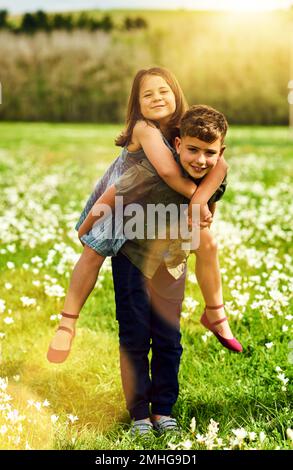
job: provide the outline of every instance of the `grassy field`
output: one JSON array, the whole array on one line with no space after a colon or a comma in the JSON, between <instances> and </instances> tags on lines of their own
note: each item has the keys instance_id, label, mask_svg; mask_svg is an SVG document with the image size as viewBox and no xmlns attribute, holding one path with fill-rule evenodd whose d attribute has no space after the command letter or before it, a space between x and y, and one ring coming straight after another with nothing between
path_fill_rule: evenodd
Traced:
<instances>
[{"instance_id":1,"label":"grassy field","mask_svg":"<svg viewBox=\"0 0 293 470\"><path fill-rule=\"evenodd\" d=\"M292 442L290 396L289 376L292 371L292 312L290 308L290 286L292 263L290 221L292 226L292 177L290 173L292 145L286 128L231 128L228 140L227 158L230 165L229 188L219 206L213 229L219 244L225 299L233 330L244 346L244 354L235 355L223 349L214 336L207 333L198 323L203 303L193 272L194 259L190 258L189 276L182 318L182 342L184 350L180 372L180 395L173 412L183 429L181 437L152 437L147 442L129 436L129 419L125 407L120 380L117 328L110 263L106 263L101 277L83 310L72 352L67 362L58 366L47 363L45 356L49 342L56 327L71 270L81 251L73 227L95 182L120 151L112 142L121 127L110 125L73 125L0 123L1 240L0 333L1 358L0 370L0 449L167 449L171 448L216 449L230 448L289 449Z\"/></svg>"}]
</instances>

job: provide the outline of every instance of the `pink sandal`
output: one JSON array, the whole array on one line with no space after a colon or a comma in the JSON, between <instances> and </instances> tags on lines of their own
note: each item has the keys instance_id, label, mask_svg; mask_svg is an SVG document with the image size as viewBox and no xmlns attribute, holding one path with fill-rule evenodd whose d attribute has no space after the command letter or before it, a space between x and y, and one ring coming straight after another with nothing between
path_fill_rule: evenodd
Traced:
<instances>
[{"instance_id":1,"label":"pink sandal","mask_svg":"<svg viewBox=\"0 0 293 470\"><path fill-rule=\"evenodd\" d=\"M71 335L70 346L69 344L69 349L65 350L63 350L53 349L50 345L47 354L47 358L49 362L56 363L61 363L65 361L70 353L71 347L72 342L75 336L75 329L73 330L67 327L63 326L59 326L57 330L55 331L61 330L65 331ZM68 314L68 313L63 312L60 314L64 317L70 318L74 318L78 319L79 315Z\"/></svg>"},{"instance_id":2,"label":"pink sandal","mask_svg":"<svg viewBox=\"0 0 293 470\"><path fill-rule=\"evenodd\" d=\"M206 313L206 309L216 310L217 309L224 307L223 303L222 305L216 306L206 306L204 311L201 317L200 321L203 326L213 332L213 333L217 338L222 345L228 349L234 352L242 352L243 350L242 345L235 339L237 338L228 339L219 334L214 327L215 326L221 323L226 320L228 320L226 316L212 323L210 323L207 317Z\"/></svg>"}]
</instances>

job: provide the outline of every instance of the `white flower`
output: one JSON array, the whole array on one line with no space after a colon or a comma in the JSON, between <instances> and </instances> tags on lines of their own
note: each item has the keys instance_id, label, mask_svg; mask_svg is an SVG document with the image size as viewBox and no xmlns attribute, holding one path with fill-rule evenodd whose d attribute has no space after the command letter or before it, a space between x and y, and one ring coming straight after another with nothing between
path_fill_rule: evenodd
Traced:
<instances>
[{"instance_id":1,"label":"white flower","mask_svg":"<svg viewBox=\"0 0 293 470\"><path fill-rule=\"evenodd\" d=\"M7 245L6 247L9 252L14 253L16 252L16 248L15 244L9 244L11 245Z\"/></svg>"},{"instance_id":2,"label":"white flower","mask_svg":"<svg viewBox=\"0 0 293 470\"><path fill-rule=\"evenodd\" d=\"M278 379L283 382L284 386L285 385L288 383L289 379L285 377L285 374L283 373L279 373L277 376Z\"/></svg>"},{"instance_id":3,"label":"white flower","mask_svg":"<svg viewBox=\"0 0 293 470\"><path fill-rule=\"evenodd\" d=\"M7 415L7 420L8 420L14 423L18 422L24 419L24 418L25 417L20 415L18 410L16 409L9 411Z\"/></svg>"},{"instance_id":4,"label":"white flower","mask_svg":"<svg viewBox=\"0 0 293 470\"><path fill-rule=\"evenodd\" d=\"M259 437L260 443L263 443L266 438L266 434L262 431L259 433Z\"/></svg>"},{"instance_id":5,"label":"white flower","mask_svg":"<svg viewBox=\"0 0 293 470\"><path fill-rule=\"evenodd\" d=\"M32 282L32 283L34 286L39 287L41 284L39 280L35 280L33 281Z\"/></svg>"},{"instance_id":6,"label":"white flower","mask_svg":"<svg viewBox=\"0 0 293 470\"><path fill-rule=\"evenodd\" d=\"M252 441L256 439L256 437L257 437L255 432L249 432L248 435L250 441Z\"/></svg>"},{"instance_id":7,"label":"white flower","mask_svg":"<svg viewBox=\"0 0 293 470\"><path fill-rule=\"evenodd\" d=\"M196 441L200 444L204 444L205 442L205 437L203 435L199 434L197 434L196 437Z\"/></svg>"},{"instance_id":8,"label":"white flower","mask_svg":"<svg viewBox=\"0 0 293 470\"><path fill-rule=\"evenodd\" d=\"M247 437L247 433L245 429L244 428L240 428L238 429L232 429L232 431L236 437L239 441L241 440L243 440Z\"/></svg>"},{"instance_id":9,"label":"white flower","mask_svg":"<svg viewBox=\"0 0 293 470\"><path fill-rule=\"evenodd\" d=\"M54 314L50 316L50 320L55 321L53 320L61 319L62 317L62 315L60 314Z\"/></svg>"},{"instance_id":10,"label":"white flower","mask_svg":"<svg viewBox=\"0 0 293 470\"><path fill-rule=\"evenodd\" d=\"M283 370L278 366L277 365L275 369L277 372L281 372Z\"/></svg>"},{"instance_id":11,"label":"white flower","mask_svg":"<svg viewBox=\"0 0 293 470\"><path fill-rule=\"evenodd\" d=\"M15 264L13 262L9 261L8 260L7 265L8 269L14 269L15 268Z\"/></svg>"},{"instance_id":12,"label":"white flower","mask_svg":"<svg viewBox=\"0 0 293 470\"><path fill-rule=\"evenodd\" d=\"M196 424L196 420L194 416L191 421L190 428L191 428L191 432L193 433L195 432Z\"/></svg>"},{"instance_id":13,"label":"white flower","mask_svg":"<svg viewBox=\"0 0 293 470\"><path fill-rule=\"evenodd\" d=\"M35 305L36 303L36 299L27 297L28 296L22 296L20 299L23 305L24 306L28 306Z\"/></svg>"},{"instance_id":14,"label":"white flower","mask_svg":"<svg viewBox=\"0 0 293 470\"><path fill-rule=\"evenodd\" d=\"M35 408L39 411L41 410L42 404L39 402L35 402L34 404Z\"/></svg>"},{"instance_id":15,"label":"white flower","mask_svg":"<svg viewBox=\"0 0 293 470\"><path fill-rule=\"evenodd\" d=\"M16 374L18 375L14 375L13 377L14 381L18 382L20 379L20 375Z\"/></svg>"},{"instance_id":16,"label":"white flower","mask_svg":"<svg viewBox=\"0 0 293 470\"><path fill-rule=\"evenodd\" d=\"M282 325L282 331L284 332L288 331L288 326L286 325Z\"/></svg>"},{"instance_id":17,"label":"white flower","mask_svg":"<svg viewBox=\"0 0 293 470\"><path fill-rule=\"evenodd\" d=\"M59 285L55 285L49 286L50 285L45 285L45 294L51 297L63 297L65 296L65 292L63 287Z\"/></svg>"},{"instance_id":18,"label":"white flower","mask_svg":"<svg viewBox=\"0 0 293 470\"><path fill-rule=\"evenodd\" d=\"M71 414L70 414L68 415L67 415L69 419L71 422L72 423L73 423L78 420L78 417Z\"/></svg>"},{"instance_id":19,"label":"white flower","mask_svg":"<svg viewBox=\"0 0 293 470\"><path fill-rule=\"evenodd\" d=\"M241 445L243 441L238 439L239 438L232 438L231 436L230 440L230 444L231 448L232 448L236 447L241 446Z\"/></svg>"},{"instance_id":20,"label":"white flower","mask_svg":"<svg viewBox=\"0 0 293 470\"><path fill-rule=\"evenodd\" d=\"M51 422L54 424L58 421L59 417L58 415L53 415L55 414L51 415Z\"/></svg>"},{"instance_id":21,"label":"white flower","mask_svg":"<svg viewBox=\"0 0 293 470\"><path fill-rule=\"evenodd\" d=\"M1 299L0 300L0 313L3 313L4 312L6 307L5 302L5 300Z\"/></svg>"},{"instance_id":22,"label":"white flower","mask_svg":"<svg viewBox=\"0 0 293 470\"><path fill-rule=\"evenodd\" d=\"M194 284L198 282L197 281L196 277L194 273L190 273L189 275L188 273L188 281Z\"/></svg>"},{"instance_id":23,"label":"white flower","mask_svg":"<svg viewBox=\"0 0 293 470\"><path fill-rule=\"evenodd\" d=\"M201 337L203 341L203 342L207 342L207 340L208 336L205 334L201 336Z\"/></svg>"},{"instance_id":24,"label":"white flower","mask_svg":"<svg viewBox=\"0 0 293 470\"><path fill-rule=\"evenodd\" d=\"M28 270L29 269L29 265L27 263L23 263L22 267L23 267L24 270Z\"/></svg>"},{"instance_id":25,"label":"white flower","mask_svg":"<svg viewBox=\"0 0 293 470\"><path fill-rule=\"evenodd\" d=\"M189 440L185 440L187 441L182 442L182 447L185 449L190 450L192 446L192 442Z\"/></svg>"},{"instance_id":26,"label":"white flower","mask_svg":"<svg viewBox=\"0 0 293 470\"><path fill-rule=\"evenodd\" d=\"M4 378L0 377L0 390L3 392L7 389L8 385L8 378L6 377Z\"/></svg>"},{"instance_id":27,"label":"white flower","mask_svg":"<svg viewBox=\"0 0 293 470\"><path fill-rule=\"evenodd\" d=\"M176 450L177 449L177 445L170 443L168 443L168 447L172 450Z\"/></svg>"},{"instance_id":28,"label":"white flower","mask_svg":"<svg viewBox=\"0 0 293 470\"><path fill-rule=\"evenodd\" d=\"M220 424L212 419L210 419L210 424L209 422L208 429L210 433L211 431L217 433L218 431L219 425Z\"/></svg>"},{"instance_id":29,"label":"white flower","mask_svg":"<svg viewBox=\"0 0 293 470\"><path fill-rule=\"evenodd\" d=\"M50 406L50 403L46 398L43 403L43 407L46 407Z\"/></svg>"},{"instance_id":30,"label":"white flower","mask_svg":"<svg viewBox=\"0 0 293 470\"><path fill-rule=\"evenodd\" d=\"M269 349L273 347L274 343L272 342L268 342L270 343L265 343L265 346Z\"/></svg>"},{"instance_id":31,"label":"white flower","mask_svg":"<svg viewBox=\"0 0 293 470\"><path fill-rule=\"evenodd\" d=\"M191 297L186 297L185 301L184 299L184 303L185 305L187 310L190 311L194 312L194 311L199 304L200 303Z\"/></svg>"},{"instance_id":32,"label":"white flower","mask_svg":"<svg viewBox=\"0 0 293 470\"><path fill-rule=\"evenodd\" d=\"M7 317L4 319L4 323L8 325L11 324L15 323L14 322L13 318L9 317Z\"/></svg>"},{"instance_id":33,"label":"white flower","mask_svg":"<svg viewBox=\"0 0 293 470\"><path fill-rule=\"evenodd\" d=\"M7 433L8 429L6 425L2 425L0 428L0 433L2 436Z\"/></svg>"},{"instance_id":34,"label":"white flower","mask_svg":"<svg viewBox=\"0 0 293 470\"><path fill-rule=\"evenodd\" d=\"M5 287L8 291L9 290L13 287L11 283L7 282L5 283Z\"/></svg>"},{"instance_id":35,"label":"white flower","mask_svg":"<svg viewBox=\"0 0 293 470\"><path fill-rule=\"evenodd\" d=\"M38 264L36 263L41 264L42 264L43 261L42 258L38 257L40 256L36 256L32 258L31 259L31 263L33 264Z\"/></svg>"},{"instance_id":36,"label":"white flower","mask_svg":"<svg viewBox=\"0 0 293 470\"><path fill-rule=\"evenodd\" d=\"M208 338L209 337L213 335L214 334L210 331L208 331L203 335L201 337L204 342L206 342Z\"/></svg>"},{"instance_id":37,"label":"white flower","mask_svg":"<svg viewBox=\"0 0 293 470\"><path fill-rule=\"evenodd\" d=\"M189 318L191 314L191 313L186 312L182 311L181 313L181 317L184 319Z\"/></svg>"},{"instance_id":38,"label":"white flower","mask_svg":"<svg viewBox=\"0 0 293 470\"><path fill-rule=\"evenodd\" d=\"M289 440L293 441L293 430L291 428L287 428L286 432L288 439L291 439Z\"/></svg>"}]
</instances>

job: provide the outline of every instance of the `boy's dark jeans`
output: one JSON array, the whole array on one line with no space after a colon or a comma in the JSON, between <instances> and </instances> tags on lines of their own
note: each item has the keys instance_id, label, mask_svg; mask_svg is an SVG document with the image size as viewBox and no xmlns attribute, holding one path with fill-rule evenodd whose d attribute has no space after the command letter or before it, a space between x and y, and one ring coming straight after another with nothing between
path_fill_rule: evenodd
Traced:
<instances>
[{"instance_id":1,"label":"boy's dark jeans","mask_svg":"<svg viewBox=\"0 0 293 470\"><path fill-rule=\"evenodd\" d=\"M122 384L126 400L127 409L129 410L131 418L137 420L149 417L149 402L152 406L152 413L160 415L170 415L173 406L177 400L179 388L178 381L178 374L180 359L183 349L180 343L180 316L185 284L185 272L178 281L174 279L166 269L164 263L160 266L152 280L146 279L140 271L120 252L118 256L112 257L112 266L116 305L116 317L119 323L120 360ZM151 379L149 373L149 365L148 354L152 347L151 372Z\"/></svg>"}]
</instances>

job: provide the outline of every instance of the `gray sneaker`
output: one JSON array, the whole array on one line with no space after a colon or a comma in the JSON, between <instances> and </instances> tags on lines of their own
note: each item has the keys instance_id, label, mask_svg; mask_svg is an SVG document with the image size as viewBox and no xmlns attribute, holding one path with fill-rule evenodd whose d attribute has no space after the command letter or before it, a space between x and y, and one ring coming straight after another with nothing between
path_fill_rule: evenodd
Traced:
<instances>
[{"instance_id":1,"label":"gray sneaker","mask_svg":"<svg viewBox=\"0 0 293 470\"><path fill-rule=\"evenodd\" d=\"M158 419L160 420L153 421L153 425L154 429L160 433L160 434L171 431L172 432L178 432L181 430L180 429L175 418L173 418L165 416L160 416L162 417Z\"/></svg>"},{"instance_id":2,"label":"gray sneaker","mask_svg":"<svg viewBox=\"0 0 293 470\"><path fill-rule=\"evenodd\" d=\"M147 421L144 419L140 420L135 420L131 428L131 434L134 438L135 435L143 436L144 435L150 434L153 429L153 427L152 423Z\"/></svg>"}]
</instances>

